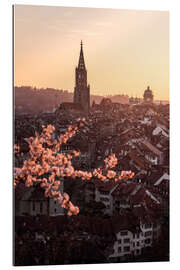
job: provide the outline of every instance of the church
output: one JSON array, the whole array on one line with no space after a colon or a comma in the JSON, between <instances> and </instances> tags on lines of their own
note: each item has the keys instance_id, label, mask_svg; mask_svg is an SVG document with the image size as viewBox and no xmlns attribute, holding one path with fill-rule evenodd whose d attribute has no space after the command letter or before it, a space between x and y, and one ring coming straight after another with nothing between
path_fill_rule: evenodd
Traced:
<instances>
[{"instance_id":1,"label":"church","mask_svg":"<svg viewBox=\"0 0 180 270\"><path fill-rule=\"evenodd\" d=\"M75 71L75 79L74 98L74 103L77 103L81 105L84 111L88 114L90 106L90 85L87 85L87 71L85 65L84 57L83 52L83 45L81 40L81 45L79 61L78 66Z\"/></svg>"},{"instance_id":2,"label":"church","mask_svg":"<svg viewBox=\"0 0 180 270\"><path fill-rule=\"evenodd\" d=\"M87 115L89 114L90 106L90 85L87 84L87 70L85 64L83 50L83 44L81 40L80 49L80 53L78 65L75 70L75 84L74 91L73 102L65 102L61 104L58 110L62 110L67 112L84 114Z\"/></svg>"}]
</instances>

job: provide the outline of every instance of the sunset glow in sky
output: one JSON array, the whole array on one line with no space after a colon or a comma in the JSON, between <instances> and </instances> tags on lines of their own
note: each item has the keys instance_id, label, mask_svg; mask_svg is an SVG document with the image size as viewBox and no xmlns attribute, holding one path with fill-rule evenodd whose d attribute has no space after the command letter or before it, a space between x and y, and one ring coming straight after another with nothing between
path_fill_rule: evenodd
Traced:
<instances>
[{"instance_id":1,"label":"sunset glow in sky","mask_svg":"<svg viewBox=\"0 0 180 270\"><path fill-rule=\"evenodd\" d=\"M91 94L105 95L114 94L126 94L141 97L148 84L153 91L155 99L165 100L169 99L169 13L165 11L145 11L110 9L57 7L37 6L31 6L15 5L14 12L14 60L15 86L27 85L46 88L47 87L74 91L75 81L75 68L78 63L80 48L80 41L83 40L83 47L88 80Z\"/></svg>"}]
</instances>

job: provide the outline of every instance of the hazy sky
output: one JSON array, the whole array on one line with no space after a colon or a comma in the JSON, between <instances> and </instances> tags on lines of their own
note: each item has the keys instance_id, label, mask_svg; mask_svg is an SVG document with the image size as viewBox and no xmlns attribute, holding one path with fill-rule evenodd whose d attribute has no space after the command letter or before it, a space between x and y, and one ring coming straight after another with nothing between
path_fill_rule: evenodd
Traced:
<instances>
[{"instance_id":1,"label":"hazy sky","mask_svg":"<svg viewBox=\"0 0 180 270\"><path fill-rule=\"evenodd\" d=\"M88 79L91 94L127 94L142 97L144 91L149 84L154 93L155 99L169 99L169 13L165 11L136 11L112 9L55 7L39 6L30 6L16 5L14 14L15 22L14 26L15 44L15 85L29 85L39 87L49 87L73 91L75 82L75 68L78 63L80 48L80 42L82 38Z\"/></svg>"}]
</instances>

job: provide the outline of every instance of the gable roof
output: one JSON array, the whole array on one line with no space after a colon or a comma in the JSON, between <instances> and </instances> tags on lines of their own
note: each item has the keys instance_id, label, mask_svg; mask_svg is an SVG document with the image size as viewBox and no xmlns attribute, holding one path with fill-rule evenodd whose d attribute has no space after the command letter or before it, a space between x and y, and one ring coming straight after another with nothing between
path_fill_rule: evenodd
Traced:
<instances>
[{"instance_id":1,"label":"gable roof","mask_svg":"<svg viewBox=\"0 0 180 270\"><path fill-rule=\"evenodd\" d=\"M156 186L160 185L163 180L168 180L169 182L169 175L166 173L164 173L154 184L154 186Z\"/></svg>"},{"instance_id":2,"label":"gable roof","mask_svg":"<svg viewBox=\"0 0 180 270\"><path fill-rule=\"evenodd\" d=\"M151 151L155 154L159 156L163 153L149 142L147 140L143 140L142 143Z\"/></svg>"}]
</instances>

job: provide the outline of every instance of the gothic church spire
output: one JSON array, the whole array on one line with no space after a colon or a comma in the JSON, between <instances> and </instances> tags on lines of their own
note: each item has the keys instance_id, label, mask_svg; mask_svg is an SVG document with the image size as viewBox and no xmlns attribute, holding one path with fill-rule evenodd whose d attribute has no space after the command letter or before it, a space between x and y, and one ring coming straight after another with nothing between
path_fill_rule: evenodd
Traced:
<instances>
[{"instance_id":1,"label":"gothic church spire","mask_svg":"<svg viewBox=\"0 0 180 270\"><path fill-rule=\"evenodd\" d=\"M86 114L90 113L89 112L90 104L90 87L91 86L87 85L87 71L85 65L84 57L83 52L83 45L81 40L80 56L79 57L78 67L76 67L75 72L75 79L74 98L74 103L76 103L80 104Z\"/></svg>"},{"instance_id":2,"label":"gothic church spire","mask_svg":"<svg viewBox=\"0 0 180 270\"><path fill-rule=\"evenodd\" d=\"M83 52L83 44L81 39L81 41L80 56L79 58L78 69L84 69L85 71L86 67L85 69L85 64Z\"/></svg>"}]
</instances>

